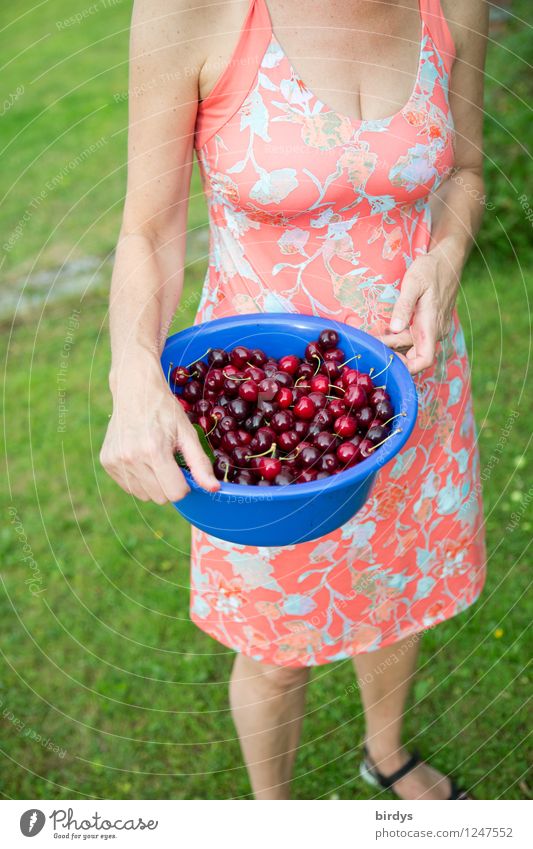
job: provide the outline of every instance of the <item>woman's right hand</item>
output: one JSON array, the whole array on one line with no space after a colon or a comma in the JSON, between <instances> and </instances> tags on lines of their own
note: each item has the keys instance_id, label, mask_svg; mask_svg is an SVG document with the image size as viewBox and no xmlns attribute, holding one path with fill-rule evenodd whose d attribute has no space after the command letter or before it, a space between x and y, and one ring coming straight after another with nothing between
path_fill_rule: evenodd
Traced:
<instances>
[{"instance_id":1,"label":"woman's right hand","mask_svg":"<svg viewBox=\"0 0 533 849\"><path fill-rule=\"evenodd\" d=\"M114 391L113 410L100 454L100 462L109 475L127 492L145 501L151 500L159 504L177 501L186 496L190 489L173 455L179 450L185 459L195 481L204 489L213 492L219 489L220 485L213 472L212 464L202 448L196 432L182 407L161 377L160 367L156 366L155 370L151 367L145 371L137 369L133 383L131 369L123 387Z\"/></svg>"}]
</instances>

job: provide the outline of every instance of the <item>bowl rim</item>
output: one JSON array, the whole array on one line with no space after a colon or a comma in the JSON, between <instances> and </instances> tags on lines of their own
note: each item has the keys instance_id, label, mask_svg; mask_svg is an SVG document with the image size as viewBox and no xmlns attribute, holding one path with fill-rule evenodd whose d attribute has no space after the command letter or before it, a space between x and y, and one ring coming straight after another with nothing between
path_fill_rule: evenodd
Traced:
<instances>
[{"instance_id":1,"label":"bowl rim","mask_svg":"<svg viewBox=\"0 0 533 849\"><path fill-rule=\"evenodd\" d=\"M221 481L219 489L214 492L209 492L201 487L186 468L180 468L192 490L204 492L211 497L226 496L259 499L263 496L269 500L295 500L302 496L311 496L325 491L330 487L335 490L355 487L367 478L375 474L399 453L411 435L416 422L418 411L418 400L415 382L406 366L393 350L367 332L333 319L302 313L277 312L232 315L196 324L168 336L161 355L178 338L191 337L202 333L202 329L222 329L259 323L266 326L273 322L289 322L292 329L300 318L306 325L312 324L319 328L332 328L358 342L364 348L380 358L392 358L388 371L400 388L402 397L401 411L406 413L401 430L373 456L366 458L355 466L321 480L284 486L260 487Z\"/></svg>"}]
</instances>

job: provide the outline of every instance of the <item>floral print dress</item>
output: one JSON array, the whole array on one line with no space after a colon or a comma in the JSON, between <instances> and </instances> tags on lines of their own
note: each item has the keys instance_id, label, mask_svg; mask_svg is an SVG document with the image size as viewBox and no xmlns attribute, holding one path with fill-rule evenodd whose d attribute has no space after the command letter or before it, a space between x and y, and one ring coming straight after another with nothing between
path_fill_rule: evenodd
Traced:
<instances>
[{"instance_id":1,"label":"floral print dress","mask_svg":"<svg viewBox=\"0 0 533 849\"><path fill-rule=\"evenodd\" d=\"M449 176L454 160L454 127L448 99L449 78L455 55L453 41L438 0L420 0L421 42L416 82L407 104L392 116L377 120L356 120L332 110L307 88L274 35L266 0L251 0L232 58L207 98L200 102L195 131L195 146L209 210L210 240L209 263L195 323L239 313L286 311L331 317L377 335L386 329L407 267L428 248L431 227L429 196ZM368 502L356 516L336 531L314 541L286 547L255 547L227 543L192 527L191 620L224 646L268 664L295 666L319 665L392 644L458 614L478 599L487 573L477 444L464 337L456 312L449 335L438 345L436 363L416 377L420 413L415 430L399 456L381 471Z\"/></svg>"}]
</instances>

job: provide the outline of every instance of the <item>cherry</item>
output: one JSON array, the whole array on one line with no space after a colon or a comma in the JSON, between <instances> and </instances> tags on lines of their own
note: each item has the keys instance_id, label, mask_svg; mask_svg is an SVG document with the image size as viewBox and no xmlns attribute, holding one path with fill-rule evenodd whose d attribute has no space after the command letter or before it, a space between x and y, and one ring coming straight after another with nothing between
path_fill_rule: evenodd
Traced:
<instances>
[{"instance_id":1,"label":"cherry","mask_svg":"<svg viewBox=\"0 0 533 849\"><path fill-rule=\"evenodd\" d=\"M186 412L191 412L193 408L192 407L191 403L190 403L182 396L177 396L177 400Z\"/></svg>"},{"instance_id":2,"label":"cherry","mask_svg":"<svg viewBox=\"0 0 533 849\"><path fill-rule=\"evenodd\" d=\"M244 421L243 426L248 433L253 434L264 424L264 417L260 412L255 413Z\"/></svg>"},{"instance_id":3,"label":"cherry","mask_svg":"<svg viewBox=\"0 0 533 849\"><path fill-rule=\"evenodd\" d=\"M316 370L316 368L308 362L302 362L298 368L297 375L298 378L302 377L303 378L312 378Z\"/></svg>"},{"instance_id":4,"label":"cherry","mask_svg":"<svg viewBox=\"0 0 533 849\"><path fill-rule=\"evenodd\" d=\"M278 392L279 386L273 378L266 378L258 383L258 397L260 401L272 401Z\"/></svg>"},{"instance_id":5,"label":"cherry","mask_svg":"<svg viewBox=\"0 0 533 849\"><path fill-rule=\"evenodd\" d=\"M199 378L197 379L203 380L208 372L209 368L207 364L200 359L189 366L189 370L192 377Z\"/></svg>"},{"instance_id":6,"label":"cherry","mask_svg":"<svg viewBox=\"0 0 533 849\"><path fill-rule=\"evenodd\" d=\"M243 429L237 429L236 433L240 446L247 446L250 444L252 437L250 433Z\"/></svg>"},{"instance_id":7,"label":"cherry","mask_svg":"<svg viewBox=\"0 0 533 849\"><path fill-rule=\"evenodd\" d=\"M288 409L293 403L294 399L294 395L292 390L285 387L281 387L275 396L275 400L279 405L280 409Z\"/></svg>"},{"instance_id":8,"label":"cherry","mask_svg":"<svg viewBox=\"0 0 533 849\"><path fill-rule=\"evenodd\" d=\"M318 449L312 445L307 445L299 451L297 459L298 464L303 468L309 468L315 465L319 460L321 455Z\"/></svg>"},{"instance_id":9,"label":"cherry","mask_svg":"<svg viewBox=\"0 0 533 849\"><path fill-rule=\"evenodd\" d=\"M201 414L197 416L197 422L205 433L209 432L213 427L214 423L209 415Z\"/></svg>"},{"instance_id":10,"label":"cherry","mask_svg":"<svg viewBox=\"0 0 533 849\"><path fill-rule=\"evenodd\" d=\"M235 448L239 447L239 440L235 431L229 431L231 432L224 433L221 440L220 447L230 456Z\"/></svg>"},{"instance_id":11,"label":"cherry","mask_svg":"<svg viewBox=\"0 0 533 849\"><path fill-rule=\"evenodd\" d=\"M260 454L270 449L274 441L274 436L270 430L265 428L260 428L252 439L249 445L250 453L255 454Z\"/></svg>"},{"instance_id":12,"label":"cherry","mask_svg":"<svg viewBox=\"0 0 533 849\"><path fill-rule=\"evenodd\" d=\"M239 445L232 449L231 455L234 462L235 467L242 469L248 467L249 463L249 449L247 446Z\"/></svg>"},{"instance_id":13,"label":"cherry","mask_svg":"<svg viewBox=\"0 0 533 849\"><path fill-rule=\"evenodd\" d=\"M345 405L343 400L339 399L333 399L329 404L327 408L331 413L333 417L337 418L345 413Z\"/></svg>"},{"instance_id":14,"label":"cherry","mask_svg":"<svg viewBox=\"0 0 533 849\"><path fill-rule=\"evenodd\" d=\"M314 436L313 441L314 445L321 451L325 452L335 450L338 443L338 438L333 434L327 431L319 431Z\"/></svg>"},{"instance_id":15,"label":"cherry","mask_svg":"<svg viewBox=\"0 0 533 849\"><path fill-rule=\"evenodd\" d=\"M371 442L367 439L363 439L358 447L358 451L360 455L363 459L371 456L373 450L373 446Z\"/></svg>"},{"instance_id":16,"label":"cherry","mask_svg":"<svg viewBox=\"0 0 533 849\"><path fill-rule=\"evenodd\" d=\"M357 420L358 424L358 428L361 432L365 433L373 422L375 416L374 412L370 406L366 406L357 412L355 416Z\"/></svg>"},{"instance_id":17,"label":"cherry","mask_svg":"<svg viewBox=\"0 0 533 849\"><path fill-rule=\"evenodd\" d=\"M281 371L277 371L273 376L273 378L279 386L284 387L290 388L294 385L294 381L292 376L286 372Z\"/></svg>"},{"instance_id":18,"label":"cherry","mask_svg":"<svg viewBox=\"0 0 533 849\"><path fill-rule=\"evenodd\" d=\"M280 434L290 430L294 425L294 416L292 412L288 410L280 410L271 418L270 425L275 432Z\"/></svg>"},{"instance_id":19,"label":"cherry","mask_svg":"<svg viewBox=\"0 0 533 849\"><path fill-rule=\"evenodd\" d=\"M194 411L190 410L191 411L186 411L186 414L188 418L191 423L197 423L198 420L197 415Z\"/></svg>"},{"instance_id":20,"label":"cherry","mask_svg":"<svg viewBox=\"0 0 533 849\"><path fill-rule=\"evenodd\" d=\"M214 368L207 373L204 383L205 388L210 390L217 391L221 389L225 383L225 379L222 370Z\"/></svg>"},{"instance_id":21,"label":"cherry","mask_svg":"<svg viewBox=\"0 0 533 849\"><path fill-rule=\"evenodd\" d=\"M274 482L261 478L257 483L256 485L259 486L272 486Z\"/></svg>"},{"instance_id":22,"label":"cherry","mask_svg":"<svg viewBox=\"0 0 533 849\"><path fill-rule=\"evenodd\" d=\"M312 392L307 396L314 404L317 410L326 407L328 402L326 397L323 393L319 392Z\"/></svg>"},{"instance_id":23,"label":"cherry","mask_svg":"<svg viewBox=\"0 0 533 849\"><path fill-rule=\"evenodd\" d=\"M383 421L387 421L394 416L394 411L390 400L381 400L376 403L374 408L376 417Z\"/></svg>"},{"instance_id":24,"label":"cherry","mask_svg":"<svg viewBox=\"0 0 533 849\"><path fill-rule=\"evenodd\" d=\"M335 417L331 410L326 408L327 409L322 409L317 412L312 421L314 423L319 425L323 429L329 427L333 424Z\"/></svg>"},{"instance_id":25,"label":"cherry","mask_svg":"<svg viewBox=\"0 0 533 849\"><path fill-rule=\"evenodd\" d=\"M293 391L295 393L297 400L304 395L308 395L311 390L311 381L307 378L298 378Z\"/></svg>"},{"instance_id":26,"label":"cherry","mask_svg":"<svg viewBox=\"0 0 533 849\"><path fill-rule=\"evenodd\" d=\"M359 410L368 405L368 399L366 391L358 384L352 384L347 389L344 396L344 400L347 407L355 411Z\"/></svg>"},{"instance_id":27,"label":"cherry","mask_svg":"<svg viewBox=\"0 0 533 849\"><path fill-rule=\"evenodd\" d=\"M369 441L374 445L376 445L380 442L386 437L388 429L384 426L380 424L373 424L367 431L365 439Z\"/></svg>"},{"instance_id":28,"label":"cherry","mask_svg":"<svg viewBox=\"0 0 533 849\"><path fill-rule=\"evenodd\" d=\"M331 329L325 329L320 333L319 337L318 342L320 346L323 350L327 350L336 348L339 342L339 334L335 330Z\"/></svg>"},{"instance_id":29,"label":"cherry","mask_svg":"<svg viewBox=\"0 0 533 849\"><path fill-rule=\"evenodd\" d=\"M324 352L323 356L326 361L333 361L339 363L339 364L343 362L345 358L344 352L338 348L334 348Z\"/></svg>"},{"instance_id":30,"label":"cherry","mask_svg":"<svg viewBox=\"0 0 533 849\"><path fill-rule=\"evenodd\" d=\"M298 482L305 483L312 482L317 479L317 472L313 469L305 469L301 471L297 479Z\"/></svg>"},{"instance_id":31,"label":"cherry","mask_svg":"<svg viewBox=\"0 0 533 849\"><path fill-rule=\"evenodd\" d=\"M255 349L250 352L248 362L255 366L263 367L267 361L267 357L265 353L260 349Z\"/></svg>"},{"instance_id":32,"label":"cherry","mask_svg":"<svg viewBox=\"0 0 533 849\"><path fill-rule=\"evenodd\" d=\"M226 378L224 381L223 386L226 397L231 398L235 398L239 395L240 382L231 378Z\"/></svg>"},{"instance_id":33,"label":"cherry","mask_svg":"<svg viewBox=\"0 0 533 849\"><path fill-rule=\"evenodd\" d=\"M298 370L301 362L299 358L294 355L286 355L279 360L279 369L282 371L294 376Z\"/></svg>"},{"instance_id":34,"label":"cherry","mask_svg":"<svg viewBox=\"0 0 533 849\"><path fill-rule=\"evenodd\" d=\"M329 388L329 378L323 374L319 374L311 378L311 388L314 393L321 393L324 395L328 394Z\"/></svg>"},{"instance_id":35,"label":"cherry","mask_svg":"<svg viewBox=\"0 0 533 849\"><path fill-rule=\"evenodd\" d=\"M249 402L254 403L258 400L259 393L259 389L258 385L255 381L251 380L247 380L239 385L238 392L239 396L244 400Z\"/></svg>"},{"instance_id":36,"label":"cherry","mask_svg":"<svg viewBox=\"0 0 533 849\"><path fill-rule=\"evenodd\" d=\"M288 453L294 450L300 441L300 437L298 435L295 430L288 430L281 433L278 438L278 443L280 448L284 451Z\"/></svg>"},{"instance_id":37,"label":"cherry","mask_svg":"<svg viewBox=\"0 0 533 849\"><path fill-rule=\"evenodd\" d=\"M350 467L356 464L358 459L359 454L357 446L353 442L344 442L337 448L336 455L340 464L345 467Z\"/></svg>"},{"instance_id":38,"label":"cherry","mask_svg":"<svg viewBox=\"0 0 533 849\"><path fill-rule=\"evenodd\" d=\"M202 385L199 380L191 380L183 389L183 395L185 399L192 403L194 403L199 400L202 396L203 392Z\"/></svg>"},{"instance_id":39,"label":"cherry","mask_svg":"<svg viewBox=\"0 0 533 849\"><path fill-rule=\"evenodd\" d=\"M335 454L331 453L326 453L321 456L319 462L319 466L320 471L325 472L331 473L336 470L339 466L339 462Z\"/></svg>"},{"instance_id":40,"label":"cherry","mask_svg":"<svg viewBox=\"0 0 533 849\"><path fill-rule=\"evenodd\" d=\"M222 435L229 432L235 430L237 425L237 421L235 417L225 414L219 421L217 427Z\"/></svg>"},{"instance_id":41,"label":"cherry","mask_svg":"<svg viewBox=\"0 0 533 849\"><path fill-rule=\"evenodd\" d=\"M208 414L212 411L212 406L210 402L205 398L198 400L194 405L194 410L198 415L204 414Z\"/></svg>"},{"instance_id":42,"label":"cherry","mask_svg":"<svg viewBox=\"0 0 533 849\"><path fill-rule=\"evenodd\" d=\"M240 369L242 369L246 366L249 359L251 353L246 347L242 346L236 346L230 353L229 357L231 364L235 366Z\"/></svg>"},{"instance_id":43,"label":"cherry","mask_svg":"<svg viewBox=\"0 0 533 849\"><path fill-rule=\"evenodd\" d=\"M242 422L249 415L250 407L248 403L241 398L235 398L230 400L228 404L228 409L229 413L235 417L238 422Z\"/></svg>"},{"instance_id":44,"label":"cherry","mask_svg":"<svg viewBox=\"0 0 533 849\"><path fill-rule=\"evenodd\" d=\"M300 398L294 406L294 414L300 419L306 420L311 420L317 412L317 409L313 401L309 398L304 396L305 397Z\"/></svg>"},{"instance_id":45,"label":"cherry","mask_svg":"<svg viewBox=\"0 0 533 849\"><path fill-rule=\"evenodd\" d=\"M297 420L294 425L294 430L297 434L300 439L302 439L307 435L309 428L309 422L302 420Z\"/></svg>"},{"instance_id":46,"label":"cherry","mask_svg":"<svg viewBox=\"0 0 533 849\"><path fill-rule=\"evenodd\" d=\"M256 478L252 471L248 469L243 469L235 475L233 482L240 485L254 485L256 482Z\"/></svg>"},{"instance_id":47,"label":"cherry","mask_svg":"<svg viewBox=\"0 0 533 849\"><path fill-rule=\"evenodd\" d=\"M357 383L364 388L367 393L371 393L374 389L374 385L371 378L368 374L364 373L358 373Z\"/></svg>"},{"instance_id":48,"label":"cherry","mask_svg":"<svg viewBox=\"0 0 533 849\"><path fill-rule=\"evenodd\" d=\"M345 439L349 438L355 435L358 425L357 421L354 417L347 415L342 415L336 419L334 425L334 430L336 434Z\"/></svg>"},{"instance_id":49,"label":"cherry","mask_svg":"<svg viewBox=\"0 0 533 849\"><path fill-rule=\"evenodd\" d=\"M278 409L277 402L265 401L258 401L257 406L258 411L263 414L263 415L267 420L271 418Z\"/></svg>"},{"instance_id":50,"label":"cherry","mask_svg":"<svg viewBox=\"0 0 533 849\"><path fill-rule=\"evenodd\" d=\"M254 381L258 383L266 377L266 375L263 369L259 367L253 366L249 366L243 370L243 376L247 377Z\"/></svg>"},{"instance_id":51,"label":"cherry","mask_svg":"<svg viewBox=\"0 0 533 849\"><path fill-rule=\"evenodd\" d=\"M331 361L325 361L321 367L320 372L329 378L330 382L334 380L339 377L340 373L339 365L337 362L329 360Z\"/></svg>"},{"instance_id":52,"label":"cherry","mask_svg":"<svg viewBox=\"0 0 533 849\"><path fill-rule=\"evenodd\" d=\"M259 470L263 478L267 480L272 481L282 472L282 465L279 459L271 457L262 457L260 459Z\"/></svg>"},{"instance_id":53,"label":"cherry","mask_svg":"<svg viewBox=\"0 0 533 849\"><path fill-rule=\"evenodd\" d=\"M390 401L390 397L387 391L383 388L378 387L371 393L370 400L371 404L375 406L378 402L383 401Z\"/></svg>"},{"instance_id":54,"label":"cherry","mask_svg":"<svg viewBox=\"0 0 533 849\"><path fill-rule=\"evenodd\" d=\"M183 387L188 381L190 377L190 374L188 370L185 366L176 366L171 372L169 378L169 382L175 386Z\"/></svg>"},{"instance_id":55,"label":"cherry","mask_svg":"<svg viewBox=\"0 0 533 849\"><path fill-rule=\"evenodd\" d=\"M215 460L213 464L214 475L219 480L228 479L229 475L228 473L232 470L230 457L226 453L217 451L215 453Z\"/></svg>"},{"instance_id":56,"label":"cherry","mask_svg":"<svg viewBox=\"0 0 533 849\"><path fill-rule=\"evenodd\" d=\"M286 469L282 471L275 477L274 482L277 485L282 485L280 486L289 485L294 482L294 477Z\"/></svg>"},{"instance_id":57,"label":"cherry","mask_svg":"<svg viewBox=\"0 0 533 849\"><path fill-rule=\"evenodd\" d=\"M310 363L314 363L315 367L319 359L322 363L323 353L317 342L311 342L306 346L305 353L305 359Z\"/></svg>"},{"instance_id":58,"label":"cherry","mask_svg":"<svg viewBox=\"0 0 533 849\"><path fill-rule=\"evenodd\" d=\"M207 359L209 365L215 368L221 368L227 364L228 364L229 360L228 354L225 350L218 348L213 348L208 352Z\"/></svg>"}]
</instances>

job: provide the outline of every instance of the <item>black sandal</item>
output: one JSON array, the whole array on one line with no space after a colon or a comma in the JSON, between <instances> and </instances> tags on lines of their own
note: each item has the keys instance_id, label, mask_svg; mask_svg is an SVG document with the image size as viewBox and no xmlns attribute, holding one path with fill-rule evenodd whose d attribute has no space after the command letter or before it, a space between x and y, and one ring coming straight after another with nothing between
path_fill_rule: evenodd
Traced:
<instances>
[{"instance_id":1,"label":"black sandal","mask_svg":"<svg viewBox=\"0 0 533 849\"><path fill-rule=\"evenodd\" d=\"M363 744L364 758L360 765L360 775L366 782L374 786L379 786L385 789L392 789L392 785L412 769L418 763L422 760L419 750L415 749L406 763L394 772L387 776L383 775L378 769L370 757L366 744ZM472 799L467 790L459 786L454 779L450 775L451 787L451 791L448 800L457 800Z\"/></svg>"}]
</instances>

